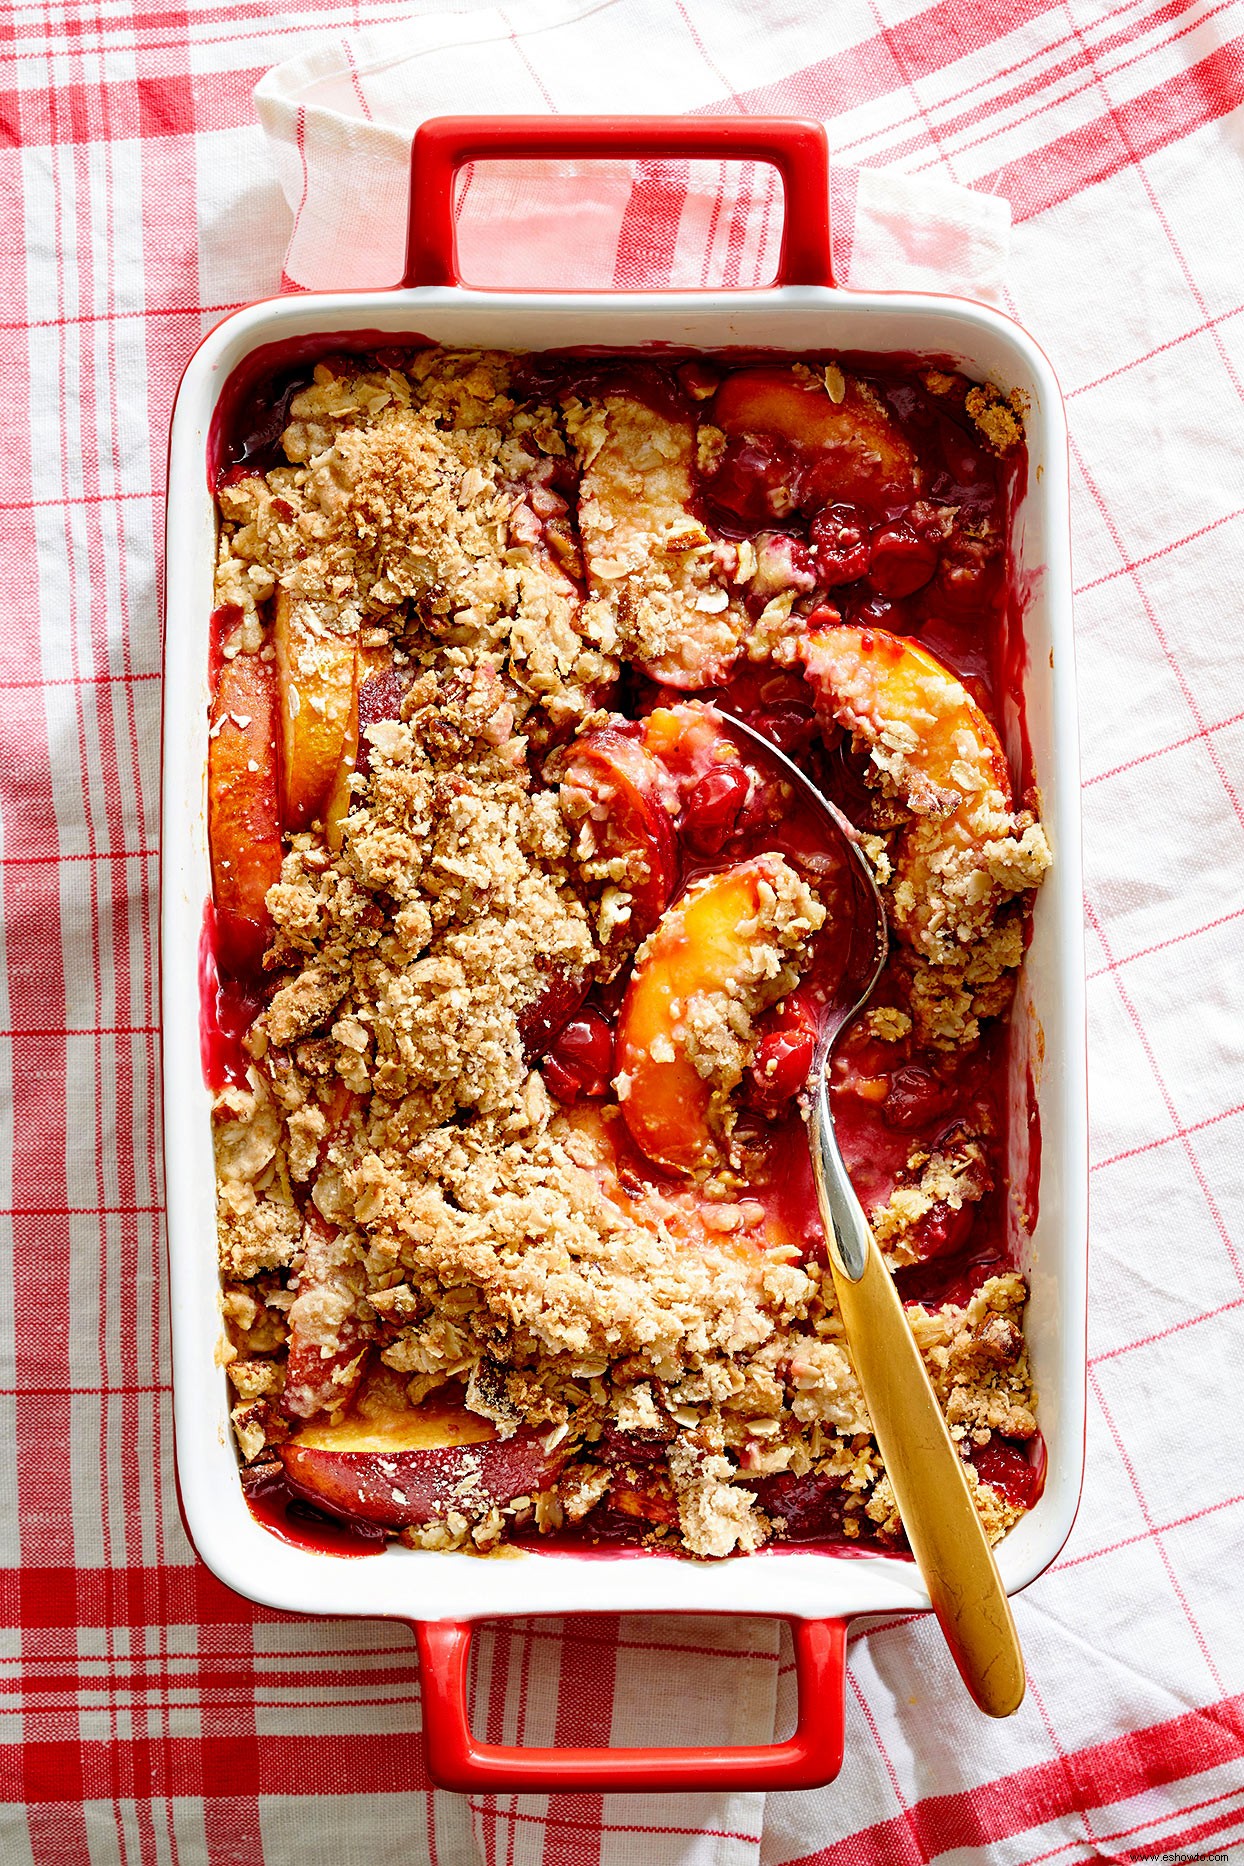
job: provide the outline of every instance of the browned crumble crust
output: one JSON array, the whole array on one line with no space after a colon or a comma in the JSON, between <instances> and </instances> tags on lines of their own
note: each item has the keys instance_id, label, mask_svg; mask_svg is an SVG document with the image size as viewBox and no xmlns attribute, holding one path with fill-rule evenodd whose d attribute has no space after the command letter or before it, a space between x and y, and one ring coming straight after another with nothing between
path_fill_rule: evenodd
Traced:
<instances>
[{"instance_id":1,"label":"browned crumble crust","mask_svg":"<svg viewBox=\"0 0 1244 1866\"><path fill-rule=\"evenodd\" d=\"M749 617L739 590L765 571L751 543L722 552L689 513L695 433L621 395L532 410L510 397L510 359L427 350L398 368L326 362L292 403L283 466L223 487L216 601L237 611L224 654L274 654L270 613L278 593L311 661L340 641L393 649L407 687L400 718L369 725L348 808L330 840L320 824L292 837L279 883L269 892L276 991L250 1036L251 1089L223 1091L215 1105L219 1244L236 1442L248 1464L267 1458L292 1432L285 1356L291 1325L320 1348L329 1398L371 1346L410 1405L450 1378L465 1381L467 1405L507 1434L533 1424L577 1451L556 1485L501 1512L462 1493L436 1522L402 1535L415 1547L494 1549L513 1527L580 1523L616 1480L601 1451L612 1432L654 1444L670 1527L654 1531L701 1557L755 1549L784 1529L754 1486L777 1475L829 1477L843 1497L843 1534L901 1529L825 1271L760 1242L754 1213L723 1200L692 1241L661 1205L613 1201L601 1133L558 1107L525 1057L521 1022L553 974L607 977L620 961L615 934L642 879L584 842L584 805L540 777L539 747L592 716L622 657L675 668L686 638L761 655L781 640L789 599ZM992 1276L970 1301L910 1315L953 1434L967 1453L992 1431L1023 1440L1036 1432L1023 1328L1024 1280ZM725 1138L759 1014L797 982L799 951L824 909L780 860L753 942L754 968L733 995L689 1002L684 1013L696 1070L713 1085L716 1127ZM961 1046L1003 1007L1022 932L1019 914L1004 914L949 963L910 962L908 1003L869 1012L875 1036ZM936 1204L980 1199L990 1182L980 1137L964 1133L910 1157L904 1180L873 1224L893 1268L912 1261L911 1227ZM572 451L583 469L578 534L551 489L556 464ZM972 414L994 446L1013 445L1015 413L994 397ZM977 1498L992 1538L1021 1514L984 1485Z\"/></svg>"},{"instance_id":2,"label":"browned crumble crust","mask_svg":"<svg viewBox=\"0 0 1244 1866\"><path fill-rule=\"evenodd\" d=\"M607 614L620 653L661 675L680 668L687 640L705 643L725 657L732 653L748 624L747 612L729 586L732 553L723 554L691 510L696 439L691 423L678 423L624 395L607 395L598 403L572 402L567 423L583 469L579 509L590 601L584 607Z\"/></svg>"},{"instance_id":3,"label":"browned crumble crust","mask_svg":"<svg viewBox=\"0 0 1244 1866\"><path fill-rule=\"evenodd\" d=\"M1024 439L1024 418L1027 411L1025 399L1021 391L1013 390L1007 396L991 382L970 388L965 399L965 408L980 433L995 453L1004 455L1014 450Z\"/></svg>"},{"instance_id":4,"label":"browned crumble crust","mask_svg":"<svg viewBox=\"0 0 1244 1866\"><path fill-rule=\"evenodd\" d=\"M959 1130L943 1137L936 1150L914 1149L910 1152L902 1181L885 1205L869 1214L873 1231L889 1265L896 1269L919 1260L913 1239L917 1224L941 1204L954 1211L979 1200L993 1186L982 1137Z\"/></svg>"}]
</instances>

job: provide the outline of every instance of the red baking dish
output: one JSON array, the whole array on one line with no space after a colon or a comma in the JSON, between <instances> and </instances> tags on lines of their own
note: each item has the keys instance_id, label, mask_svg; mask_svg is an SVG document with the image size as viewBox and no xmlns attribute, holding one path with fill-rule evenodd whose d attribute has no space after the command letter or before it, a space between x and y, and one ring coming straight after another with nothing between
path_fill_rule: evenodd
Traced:
<instances>
[{"instance_id":1,"label":"red baking dish","mask_svg":"<svg viewBox=\"0 0 1244 1866\"><path fill-rule=\"evenodd\" d=\"M199 938L211 885L205 820L211 591L217 525L208 463L237 394L281 357L404 342L516 350L575 349L870 353L933 360L1025 395L1029 469L1012 516L1014 666L1022 669L1023 705L1006 720L1012 765L1030 755L1055 862L1040 895L1012 1021L1010 1093L1014 1109L1039 1116L1039 1161L1030 1119L1012 1119L1011 1184L1040 1193L1031 1231L1014 1199L1009 1246L1032 1287L1027 1326L1048 1458L1044 1494L997 1550L1007 1591L1023 1588L1054 1559L1072 1526L1082 1478L1084 1425L1087 1142L1077 751L1071 621L1066 440L1061 400L1049 363L1028 335L991 308L933 294L845 292L834 285L829 255L827 142L819 123L750 119L559 119L428 122L414 138L408 276L393 290L282 297L238 310L208 335L186 369L173 418L168 502L163 807L164 1112L178 1473L186 1523L201 1557L229 1585L250 1598L296 1613L400 1618L414 1624L420 1653L428 1766L436 1782L462 1790L793 1788L828 1783L842 1764L845 1626L855 1614L928 1608L914 1564L884 1553L791 1548L709 1563L620 1552L533 1552L495 1562L391 1546L369 1560L349 1560L279 1540L253 1518L242 1495L221 1365L210 1104L200 1059ZM572 1611L777 1615L792 1626L801 1706L796 1734L783 1744L741 1749L515 1750L478 1742L469 1728L465 1682L473 1624L481 1620ZM776 285L758 291L517 293L466 288L458 282L451 190L456 170L470 160L510 157L716 157L774 163L785 185L785 231Z\"/></svg>"}]
</instances>

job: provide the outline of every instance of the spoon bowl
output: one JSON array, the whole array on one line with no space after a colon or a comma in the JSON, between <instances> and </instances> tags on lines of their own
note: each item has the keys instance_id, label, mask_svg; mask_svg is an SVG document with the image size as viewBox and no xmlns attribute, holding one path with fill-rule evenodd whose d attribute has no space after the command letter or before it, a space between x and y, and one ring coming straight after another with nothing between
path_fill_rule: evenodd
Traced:
<instances>
[{"instance_id":1,"label":"spoon bowl","mask_svg":"<svg viewBox=\"0 0 1244 1866\"><path fill-rule=\"evenodd\" d=\"M889 948L888 924L884 905L858 831L837 806L824 796L786 754L743 719L724 713L720 715L726 734L743 756L792 788L817 822L820 872L815 878L818 891L828 899L841 964L831 990L818 999L818 1040L811 1080L823 1074L837 1038L865 1006L885 966Z\"/></svg>"}]
</instances>

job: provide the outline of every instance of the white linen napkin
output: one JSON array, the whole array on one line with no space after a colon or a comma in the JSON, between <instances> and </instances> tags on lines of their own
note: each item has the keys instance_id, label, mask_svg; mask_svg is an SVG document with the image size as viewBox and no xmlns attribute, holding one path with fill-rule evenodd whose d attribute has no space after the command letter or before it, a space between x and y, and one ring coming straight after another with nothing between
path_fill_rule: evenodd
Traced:
<instances>
[{"instance_id":1,"label":"white linen napkin","mask_svg":"<svg viewBox=\"0 0 1244 1866\"><path fill-rule=\"evenodd\" d=\"M615 33L613 9L528 0L517 31L501 9L438 13L325 41L317 50L272 68L255 90L256 105L295 221L284 265L287 283L307 290L392 285L404 271L410 140L421 119L442 114L729 112L709 66L679 68L654 82L648 37L629 8L627 34ZM479 164L459 182L461 263L467 280L522 287L758 284L774 271L780 226L768 170L735 164L724 180L717 162L623 163ZM871 289L930 289L1000 303L1010 246L1010 204L933 176L838 168L833 177L834 250L839 282ZM744 6L723 5L714 24L719 34L741 30ZM539 34L540 80L524 58L524 40Z\"/></svg>"}]
</instances>

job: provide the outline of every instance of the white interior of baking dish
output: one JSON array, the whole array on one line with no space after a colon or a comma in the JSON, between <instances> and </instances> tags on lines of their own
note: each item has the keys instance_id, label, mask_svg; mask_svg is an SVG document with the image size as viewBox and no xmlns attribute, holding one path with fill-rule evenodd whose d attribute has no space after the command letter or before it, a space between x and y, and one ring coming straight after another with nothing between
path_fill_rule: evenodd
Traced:
<instances>
[{"instance_id":1,"label":"white interior of baking dish","mask_svg":"<svg viewBox=\"0 0 1244 1866\"><path fill-rule=\"evenodd\" d=\"M713 1564L633 1553L526 1553L508 1561L411 1551L395 1545L368 1559L346 1559L290 1547L253 1520L242 1495L230 1426L227 1380L216 1358L221 1335L209 1097L200 1065L198 948L210 880L206 832L208 646L217 522L205 465L213 409L230 374L257 347L322 333L326 352L351 331L493 349L674 346L803 352L853 350L949 357L971 375L1028 396L1029 484L1014 525L1021 586L1026 592L1026 722L1056 864L1037 897L1033 936L1014 1016L1013 1094L1021 1099L1030 1066L1037 1085L1042 1141L1039 1221L1018 1252L1031 1282L1028 1334L1049 1461L1044 1495L997 1551L1007 1590L1022 1587L1052 1560L1071 1529L1083 1467L1087 1165L1078 754L1072 649L1066 442L1061 399L1048 363L1033 341L1006 319L986 308L935 296L850 294L806 286L739 294L535 296L448 290L287 297L238 312L212 331L190 363L179 393L172 432L168 504L164 724L162 962L165 1136L178 1476L187 1525L200 1555L226 1584L263 1603L300 1612L438 1619L603 1610L726 1612L822 1617L928 1606L915 1565L883 1555L780 1550ZM1024 1185L1027 1162L1013 1161L1012 1181Z\"/></svg>"}]
</instances>

